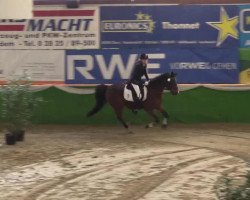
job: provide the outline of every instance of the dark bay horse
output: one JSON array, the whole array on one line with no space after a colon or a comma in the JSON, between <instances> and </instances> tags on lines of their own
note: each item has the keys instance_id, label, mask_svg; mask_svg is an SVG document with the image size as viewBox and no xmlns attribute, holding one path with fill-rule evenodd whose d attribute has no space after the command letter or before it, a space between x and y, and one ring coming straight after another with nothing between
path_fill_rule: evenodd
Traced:
<instances>
[{"instance_id":1,"label":"dark bay horse","mask_svg":"<svg viewBox=\"0 0 250 200\"><path fill-rule=\"evenodd\" d=\"M96 104L94 108L87 114L88 117L93 115L99 111L107 101L111 105L115 112L118 119L123 125L128 130L128 126L124 120L122 115L123 113L123 109L125 106L130 109L144 109L147 113L153 117L156 123L159 123L159 120L154 111L159 111L164 116L163 124L166 128L167 123L168 113L164 109L161 104L162 102L162 98L164 89L170 90L173 95L177 95L179 92L175 77L177 76L172 71L171 74L167 73L162 74L156 77L150 81L147 87L148 92L147 93L147 99L140 104L142 105L138 105L133 102L125 100L123 96L123 92L125 84L124 83L118 84L114 84L109 86L105 85L97 85L95 92ZM146 127L152 127L154 123L149 123Z\"/></svg>"}]
</instances>

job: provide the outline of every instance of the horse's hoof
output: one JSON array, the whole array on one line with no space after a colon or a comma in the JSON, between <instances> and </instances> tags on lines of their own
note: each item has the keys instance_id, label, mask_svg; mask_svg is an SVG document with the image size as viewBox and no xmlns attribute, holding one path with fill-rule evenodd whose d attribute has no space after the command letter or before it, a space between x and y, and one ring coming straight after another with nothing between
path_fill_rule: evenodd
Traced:
<instances>
[{"instance_id":1,"label":"horse's hoof","mask_svg":"<svg viewBox=\"0 0 250 200\"><path fill-rule=\"evenodd\" d=\"M154 126L153 123L150 123L146 125L145 128L152 128Z\"/></svg>"},{"instance_id":2,"label":"horse's hoof","mask_svg":"<svg viewBox=\"0 0 250 200\"><path fill-rule=\"evenodd\" d=\"M167 128L168 125L166 124L162 124L162 128Z\"/></svg>"}]
</instances>

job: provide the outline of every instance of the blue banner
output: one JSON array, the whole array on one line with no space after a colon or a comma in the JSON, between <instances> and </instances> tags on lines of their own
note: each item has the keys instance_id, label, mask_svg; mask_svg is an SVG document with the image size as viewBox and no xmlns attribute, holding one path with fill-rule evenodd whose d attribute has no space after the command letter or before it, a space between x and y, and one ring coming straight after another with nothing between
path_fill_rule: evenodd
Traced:
<instances>
[{"instance_id":1,"label":"blue banner","mask_svg":"<svg viewBox=\"0 0 250 200\"><path fill-rule=\"evenodd\" d=\"M165 5L161 6L123 6L101 7L101 48L118 48L122 47L135 48L146 48L171 46L184 47L219 47L223 48L228 47L238 47L238 20L239 10L238 6L208 5L194 5L178 6Z\"/></svg>"},{"instance_id":2,"label":"blue banner","mask_svg":"<svg viewBox=\"0 0 250 200\"><path fill-rule=\"evenodd\" d=\"M240 38L240 47L245 48L249 48L250 46L250 5L244 5L240 6Z\"/></svg>"},{"instance_id":3,"label":"blue banner","mask_svg":"<svg viewBox=\"0 0 250 200\"><path fill-rule=\"evenodd\" d=\"M150 78L153 78L163 73L173 71L178 74L177 78L177 82L182 84L187 83L238 83L239 65L238 60L238 50L234 48L229 48L225 49L219 48L168 48L158 48L154 49L136 49L130 50L126 49L120 50L111 49L101 50L66 50L65 66L65 83L70 84L109 84L123 82L129 79L135 63L138 58L139 54L144 52L149 55L148 72Z\"/></svg>"}]
</instances>

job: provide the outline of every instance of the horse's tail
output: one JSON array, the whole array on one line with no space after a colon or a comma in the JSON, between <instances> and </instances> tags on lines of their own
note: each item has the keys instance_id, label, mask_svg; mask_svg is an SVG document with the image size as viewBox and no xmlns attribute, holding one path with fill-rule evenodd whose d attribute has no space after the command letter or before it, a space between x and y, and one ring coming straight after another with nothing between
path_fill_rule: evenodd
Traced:
<instances>
[{"instance_id":1,"label":"horse's tail","mask_svg":"<svg viewBox=\"0 0 250 200\"><path fill-rule=\"evenodd\" d=\"M87 117L89 117L97 113L97 112L101 110L101 108L105 105L106 101L106 100L105 96L106 92L108 86L101 84L103 85L99 85L96 87L95 94L96 104L94 108L90 111L87 113Z\"/></svg>"}]
</instances>

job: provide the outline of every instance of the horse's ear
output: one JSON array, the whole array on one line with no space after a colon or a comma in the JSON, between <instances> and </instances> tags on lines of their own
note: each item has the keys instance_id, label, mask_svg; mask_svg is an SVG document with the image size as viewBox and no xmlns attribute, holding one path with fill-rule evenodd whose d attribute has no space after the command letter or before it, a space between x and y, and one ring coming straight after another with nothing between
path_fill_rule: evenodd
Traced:
<instances>
[{"instance_id":1,"label":"horse's ear","mask_svg":"<svg viewBox=\"0 0 250 200\"><path fill-rule=\"evenodd\" d=\"M178 75L172 71L171 73L171 77L176 77Z\"/></svg>"}]
</instances>

